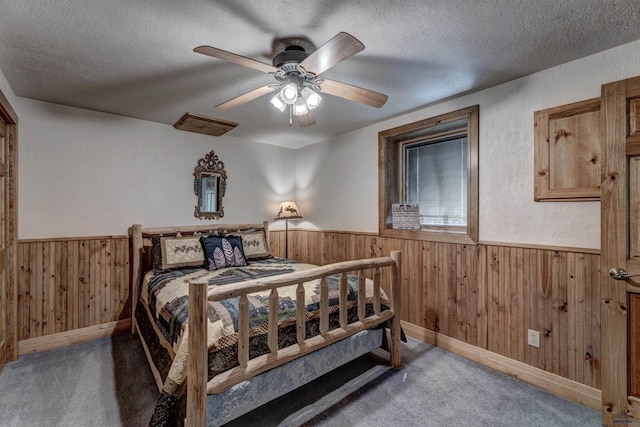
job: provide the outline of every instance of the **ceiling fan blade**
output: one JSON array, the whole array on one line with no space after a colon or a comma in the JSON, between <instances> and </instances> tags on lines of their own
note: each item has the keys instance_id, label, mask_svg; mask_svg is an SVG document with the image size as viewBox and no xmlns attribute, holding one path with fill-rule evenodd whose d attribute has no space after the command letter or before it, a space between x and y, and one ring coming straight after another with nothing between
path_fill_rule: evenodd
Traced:
<instances>
[{"instance_id":1,"label":"ceiling fan blade","mask_svg":"<svg viewBox=\"0 0 640 427\"><path fill-rule=\"evenodd\" d=\"M304 59L300 64L304 69L317 75L334 66L344 60L363 50L365 47L359 40L345 32L341 32L335 36Z\"/></svg>"},{"instance_id":2,"label":"ceiling fan blade","mask_svg":"<svg viewBox=\"0 0 640 427\"><path fill-rule=\"evenodd\" d=\"M236 97L222 103L215 107L222 110L229 110L237 107L243 104L258 98L272 92L276 89L273 85L268 85L258 88Z\"/></svg>"},{"instance_id":3,"label":"ceiling fan blade","mask_svg":"<svg viewBox=\"0 0 640 427\"><path fill-rule=\"evenodd\" d=\"M207 45L194 48L194 52L220 59L229 62L257 70L266 73L276 72L277 68L265 63L249 58L216 48Z\"/></svg>"},{"instance_id":4,"label":"ceiling fan blade","mask_svg":"<svg viewBox=\"0 0 640 427\"><path fill-rule=\"evenodd\" d=\"M389 96L377 92L344 83L328 79L325 79L320 85L321 92L364 104L372 107L379 108L385 104Z\"/></svg>"},{"instance_id":5,"label":"ceiling fan blade","mask_svg":"<svg viewBox=\"0 0 640 427\"><path fill-rule=\"evenodd\" d=\"M298 116L298 120L300 125L300 127L305 127L310 126L316 124L315 116L313 112L314 111L309 110L307 114L300 116Z\"/></svg>"}]
</instances>

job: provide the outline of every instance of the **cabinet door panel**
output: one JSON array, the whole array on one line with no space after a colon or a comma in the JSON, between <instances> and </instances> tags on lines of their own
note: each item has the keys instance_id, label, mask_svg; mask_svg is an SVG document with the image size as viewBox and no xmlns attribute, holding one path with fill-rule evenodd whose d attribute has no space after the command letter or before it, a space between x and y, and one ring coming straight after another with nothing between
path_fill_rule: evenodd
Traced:
<instances>
[{"instance_id":1,"label":"cabinet door panel","mask_svg":"<svg viewBox=\"0 0 640 427\"><path fill-rule=\"evenodd\" d=\"M543 201L600 200L601 115L600 110L600 102L599 98L535 112L534 154L535 172L534 200Z\"/></svg>"}]
</instances>

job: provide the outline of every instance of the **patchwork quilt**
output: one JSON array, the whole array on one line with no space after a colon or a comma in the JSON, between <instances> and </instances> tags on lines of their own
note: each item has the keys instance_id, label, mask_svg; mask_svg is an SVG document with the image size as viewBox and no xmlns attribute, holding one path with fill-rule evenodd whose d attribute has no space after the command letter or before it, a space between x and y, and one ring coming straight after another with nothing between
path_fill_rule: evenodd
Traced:
<instances>
[{"instance_id":1,"label":"patchwork quilt","mask_svg":"<svg viewBox=\"0 0 640 427\"><path fill-rule=\"evenodd\" d=\"M163 381L163 388L150 425L176 425L184 415L184 389L187 365L188 287L190 281L206 281L210 288L238 282L268 277L309 269L316 266L279 258L252 261L248 266L227 268L211 271L200 268L184 269L159 274L147 273L143 282L140 299L135 314L138 327L147 345L151 358ZM218 302L208 301L208 313L209 378L237 366L238 297ZM269 352L267 337L269 290L248 295L250 319L249 357L253 358ZM279 349L296 343L296 285L278 289L279 298L278 311L279 326L278 341ZM306 335L310 337L319 334L319 320L320 280L304 283L307 312ZM330 328L338 327L339 275L327 277L329 292ZM348 323L357 321L357 298L358 288L357 277L348 275ZM367 316L372 314L373 288L371 280L367 280L366 292ZM388 305L387 297L382 295L383 311Z\"/></svg>"}]
</instances>

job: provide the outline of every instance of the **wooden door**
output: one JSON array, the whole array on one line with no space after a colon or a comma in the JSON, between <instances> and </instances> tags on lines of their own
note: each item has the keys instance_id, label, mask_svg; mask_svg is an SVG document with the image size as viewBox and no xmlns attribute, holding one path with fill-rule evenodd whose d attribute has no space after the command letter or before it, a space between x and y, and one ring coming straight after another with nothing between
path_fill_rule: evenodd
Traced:
<instances>
[{"instance_id":1,"label":"wooden door","mask_svg":"<svg viewBox=\"0 0 640 427\"><path fill-rule=\"evenodd\" d=\"M624 272L618 271L617 280L610 275L610 268L622 268L630 275L640 274L640 77L608 84L602 86L602 125L603 147L602 153L601 218L601 354L602 421L605 426L624 424L640 425L639 355L638 351L639 315L640 277L623 278Z\"/></svg>"},{"instance_id":2,"label":"wooden door","mask_svg":"<svg viewBox=\"0 0 640 427\"><path fill-rule=\"evenodd\" d=\"M17 136L18 118L4 94L0 90L0 370L6 361L16 360L18 356L17 289L16 283L17 273L17 147Z\"/></svg>"},{"instance_id":3,"label":"wooden door","mask_svg":"<svg viewBox=\"0 0 640 427\"><path fill-rule=\"evenodd\" d=\"M4 366L7 359L7 293L8 289L7 285L5 263L6 248L5 241L6 234L5 197L5 172L6 124L0 119L0 371Z\"/></svg>"}]
</instances>

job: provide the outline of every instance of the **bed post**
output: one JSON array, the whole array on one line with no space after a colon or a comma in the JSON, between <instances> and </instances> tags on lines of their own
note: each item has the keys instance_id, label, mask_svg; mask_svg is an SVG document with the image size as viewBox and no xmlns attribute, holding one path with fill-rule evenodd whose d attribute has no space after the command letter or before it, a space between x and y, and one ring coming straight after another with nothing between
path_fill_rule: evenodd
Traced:
<instances>
[{"instance_id":1,"label":"bed post","mask_svg":"<svg viewBox=\"0 0 640 427\"><path fill-rule=\"evenodd\" d=\"M132 242L133 246L132 254L133 258L132 269L131 288L131 330L134 335L136 331L135 313L138 297L139 299L139 287L141 275L141 258L143 246L142 237L142 228L141 224L134 224L132 227L132 234L133 238Z\"/></svg>"},{"instance_id":2,"label":"bed post","mask_svg":"<svg viewBox=\"0 0 640 427\"><path fill-rule=\"evenodd\" d=\"M401 255L400 251L391 251L391 258L396 262L392 267L392 278L391 301L392 308L394 315L391 320L390 331L389 349L390 353L390 360L392 368L397 368L401 367L400 343L401 331Z\"/></svg>"},{"instance_id":3,"label":"bed post","mask_svg":"<svg viewBox=\"0 0 640 427\"><path fill-rule=\"evenodd\" d=\"M269 239L270 239L269 232L269 221L267 220L268 221L263 221L264 232L265 238L265 243L267 248L267 252L271 253L270 252L270 248Z\"/></svg>"},{"instance_id":4,"label":"bed post","mask_svg":"<svg viewBox=\"0 0 640 427\"><path fill-rule=\"evenodd\" d=\"M206 403L208 372L207 313L207 295L208 287L207 283L196 283L190 282L189 287L188 335L187 378L187 410L186 427L206 427Z\"/></svg>"}]
</instances>

